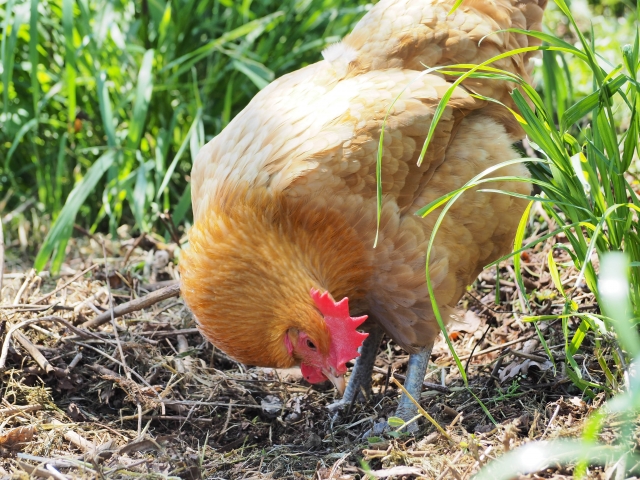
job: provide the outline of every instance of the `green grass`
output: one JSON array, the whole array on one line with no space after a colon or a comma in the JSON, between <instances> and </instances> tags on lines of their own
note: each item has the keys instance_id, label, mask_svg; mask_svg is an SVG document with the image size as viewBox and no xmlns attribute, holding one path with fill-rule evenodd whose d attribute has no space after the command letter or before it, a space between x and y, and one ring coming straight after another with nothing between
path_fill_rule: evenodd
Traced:
<instances>
[{"instance_id":1,"label":"green grass","mask_svg":"<svg viewBox=\"0 0 640 480\"><path fill-rule=\"evenodd\" d=\"M565 333L568 373L575 384L592 396L594 389L614 387L612 383L600 385L583 378L581 370L573 359L588 332L603 334L612 329L609 322L598 322L592 317L583 315L579 329L570 335L567 324L570 314L577 314L577 306L572 298L582 279L595 295L598 304L602 304L593 259L611 251L624 251L631 260L630 283L632 317L640 317L640 272L636 265L640 265L640 234L636 216L640 208L640 198L631 184L630 167L637 159L640 118L640 92L637 77L640 66L640 35L637 25L635 33L619 51L615 63L605 62L592 42L583 36L563 0L557 3L573 26L579 41L572 49L557 51L555 63L544 64L545 76L550 76L556 65L567 62L567 56L578 57L592 72L590 83L592 92L580 99L567 103L565 110L550 110L539 96L529 95L536 107L535 114L519 93L515 91L514 98L526 122L524 128L531 140L546 158L547 162L538 162L531 165L533 177L551 202L542 204L546 211L563 230L571 246L570 252L575 266L581 272L572 291L562 292L565 304L562 320ZM571 76L561 74L547 90L555 98L571 99ZM620 373L625 365L619 363ZM602 350L597 348L595 354L599 355ZM555 247L567 249L563 244ZM561 46L560 41L555 41L556 46Z\"/></svg>"},{"instance_id":2,"label":"green grass","mask_svg":"<svg viewBox=\"0 0 640 480\"><path fill-rule=\"evenodd\" d=\"M137 231L157 231L168 235L158 216L168 211L176 225L189 223L190 209L189 174L192 160L201 146L224 127L258 91L276 77L318 60L325 45L340 39L365 12L364 0L329 0L237 2L214 0L142 1L44 0L9 0L0 6L2 72L0 118L0 200L8 212L35 196L38 215L47 214L54 223L37 258L36 268L42 269L52 257L52 271L59 269L75 221L88 229L114 232L121 224L129 224Z\"/></svg>"},{"instance_id":3,"label":"green grass","mask_svg":"<svg viewBox=\"0 0 640 480\"><path fill-rule=\"evenodd\" d=\"M619 251L603 254L598 284L603 309L614 330L618 335L622 346L629 355L631 362L627 367L631 373L624 392L618 394L592 413L585 422L581 438L533 442L507 453L484 467L476 476L475 480L507 480L522 474L532 473L557 465L574 465L574 478L587 478L589 467L595 465L607 465L616 467L609 470L609 474L616 473L616 478L623 478L640 473L640 457L636 452L636 440L634 434L637 418L640 413L640 383L637 372L640 367L640 336L635 328L630 328L632 324L632 310L630 292L633 288L628 279L630 264L627 256ZM599 441L599 436L609 422L615 423L621 427L614 430L614 441L608 445Z\"/></svg>"}]
</instances>

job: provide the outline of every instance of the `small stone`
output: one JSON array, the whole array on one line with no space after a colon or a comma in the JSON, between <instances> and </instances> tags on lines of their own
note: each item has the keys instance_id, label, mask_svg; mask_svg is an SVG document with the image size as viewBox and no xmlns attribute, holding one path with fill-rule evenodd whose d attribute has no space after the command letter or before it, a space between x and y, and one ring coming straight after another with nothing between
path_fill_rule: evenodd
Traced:
<instances>
[{"instance_id":1,"label":"small stone","mask_svg":"<svg viewBox=\"0 0 640 480\"><path fill-rule=\"evenodd\" d=\"M305 441L305 446L306 446L310 448L316 448L321 446L322 442L322 440L320 436L313 432L311 432L308 437L306 443Z\"/></svg>"},{"instance_id":2,"label":"small stone","mask_svg":"<svg viewBox=\"0 0 640 480\"><path fill-rule=\"evenodd\" d=\"M268 395L261 400L261 407L263 412L269 417L273 418L277 417L280 413L282 409L283 405L281 400L277 397L273 395Z\"/></svg>"}]
</instances>

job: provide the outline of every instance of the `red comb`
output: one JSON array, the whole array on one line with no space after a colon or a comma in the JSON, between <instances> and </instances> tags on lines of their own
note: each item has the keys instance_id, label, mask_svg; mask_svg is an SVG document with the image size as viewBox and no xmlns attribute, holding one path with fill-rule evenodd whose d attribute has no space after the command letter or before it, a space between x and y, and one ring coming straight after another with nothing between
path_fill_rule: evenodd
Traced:
<instances>
[{"instance_id":1,"label":"red comb","mask_svg":"<svg viewBox=\"0 0 640 480\"><path fill-rule=\"evenodd\" d=\"M366 315L358 317L351 317L349 313L348 298L346 297L337 302L332 299L328 292L322 293L315 289L311 289L310 294L316 305L324 317L325 322L331 334L330 361L339 373L346 373L346 362L350 361L359 356L358 349L369 334L359 332L355 329L359 326L368 318Z\"/></svg>"}]
</instances>

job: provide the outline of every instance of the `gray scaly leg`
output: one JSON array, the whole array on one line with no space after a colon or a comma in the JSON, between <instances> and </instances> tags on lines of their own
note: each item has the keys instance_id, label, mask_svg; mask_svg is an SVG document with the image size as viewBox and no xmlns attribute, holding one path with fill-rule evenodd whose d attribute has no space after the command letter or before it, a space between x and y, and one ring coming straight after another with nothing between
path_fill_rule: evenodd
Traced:
<instances>
[{"instance_id":1,"label":"gray scaly leg","mask_svg":"<svg viewBox=\"0 0 640 480\"><path fill-rule=\"evenodd\" d=\"M413 398L419 402L420 400L425 375L432 348L432 346L423 348L420 352L410 355L407 368L406 378L404 383L404 387ZM417 412L417 407L403 392L394 416L398 417L407 422L416 416ZM389 426L387 422L383 420L373 426L374 427L363 435L366 437L380 435L389 430ZM408 431L413 432L417 431L417 423L413 422L406 427Z\"/></svg>"},{"instance_id":2,"label":"gray scaly leg","mask_svg":"<svg viewBox=\"0 0 640 480\"><path fill-rule=\"evenodd\" d=\"M429 359L431 354L432 346L431 346L416 353L410 355L407 368L406 379L404 383L404 387L413 398L419 403ZM407 422L416 415L418 410L416 406L405 393L402 393L395 415Z\"/></svg>"},{"instance_id":3,"label":"gray scaly leg","mask_svg":"<svg viewBox=\"0 0 640 480\"><path fill-rule=\"evenodd\" d=\"M360 356L356 358L353 370L348 382L343 398L327 407L331 410L335 410L349 406L360 393L362 389L369 395L371 391L372 373L379 346L383 336L383 330L375 325L369 332L369 336L365 340L359 350Z\"/></svg>"}]
</instances>

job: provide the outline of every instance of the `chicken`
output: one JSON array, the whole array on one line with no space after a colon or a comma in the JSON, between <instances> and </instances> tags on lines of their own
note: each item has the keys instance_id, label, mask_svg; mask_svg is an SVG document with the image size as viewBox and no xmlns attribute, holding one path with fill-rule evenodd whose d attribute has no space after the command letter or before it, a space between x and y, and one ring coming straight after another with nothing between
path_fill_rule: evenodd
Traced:
<instances>
[{"instance_id":1,"label":"chicken","mask_svg":"<svg viewBox=\"0 0 640 480\"><path fill-rule=\"evenodd\" d=\"M418 399L432 346L439 331L426 285L425 264L427 247L437 214L421 218L414 213L426 204L460 187L486 169L519 156L511 145L525 135L506 106L516 108L509 94L516 84L501 79L468 78L452 95L421 164L419 157L437 106L453 79L425 67L481 62L510 50L540 44L536 38L504 29L539 30L546 0L467 0L449 16L454 0L381 0L363 18L348 37L323 51L323 60L282 77L265 87L234 120L199 152L192 169L192 198L194 221L180 264L183 297L192 311L204 336L220 349L244 364L282 368L300 365L304 377L313 384L329 379L342 391L348 362L357 358L343 402L349 402L363 388L369 388L373 362L384 332L410 354L405 386ZM436 236L429 267L436 301L445 319L485 265L509 252L526 201L517 197L471 189L449 210ZM530 79L533 52L525 52L496 61L491 65ZM382 206L378 228L376 162L383 123L382 158ZM499 180L491 188L528 195L530 188L526 182ZM520 162L499 168L491 175L528 177L527 169ZM396 415L408 421L417 410L403 394ZM482 97L491 97L503 104L488 101Z\"/></svg>"}]
</instances>

